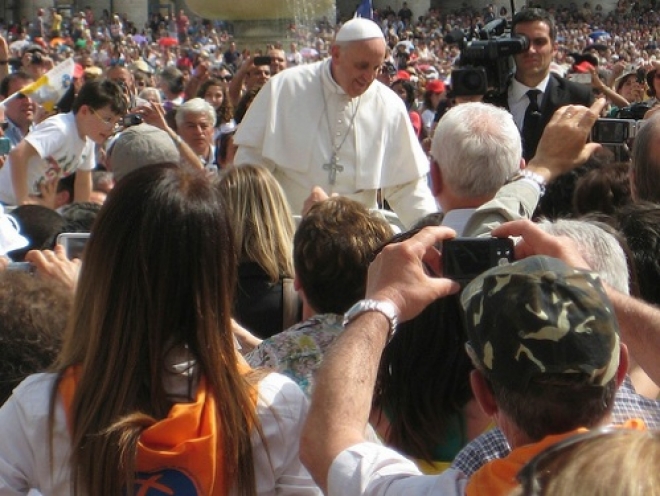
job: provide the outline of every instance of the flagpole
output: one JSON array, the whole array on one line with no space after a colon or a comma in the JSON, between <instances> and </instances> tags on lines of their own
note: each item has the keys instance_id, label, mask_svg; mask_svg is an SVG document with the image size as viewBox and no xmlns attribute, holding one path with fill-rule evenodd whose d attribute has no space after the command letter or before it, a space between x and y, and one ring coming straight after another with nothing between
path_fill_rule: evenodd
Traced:
<instances>
[{"instance_id":1,"label":"flagpole","mask_svg":"<svg viewBox=\"0 0 660 496\"><path fill-rule=\"evenodd\" d=\"M0 108L3 109L4 109L6 104L17 97L22 92L18 91L17 91L0 102Z\"/></svg>"}]
</instances>

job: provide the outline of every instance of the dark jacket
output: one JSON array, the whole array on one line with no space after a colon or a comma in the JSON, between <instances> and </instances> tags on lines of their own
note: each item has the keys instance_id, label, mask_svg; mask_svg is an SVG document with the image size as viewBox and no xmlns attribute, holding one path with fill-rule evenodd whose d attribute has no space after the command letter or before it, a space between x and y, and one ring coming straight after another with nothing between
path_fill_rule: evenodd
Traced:
<instances>
[{"instance_id":1,"label":"dark jacket","mask_svg":"<svg viewBox=\"0 0 660 496\"><path fill-rule=\"evenodd\" d=\"M594 100L594 96L590 87L586 85L569 81L556 75L551 73L541 105L541 119L539 125L532 135L532 139L527 143L523 143L523 157L528 161L535 155L538 143L545 127L550 120L555 111L560 107L571 104L577 104L587 106L591 106ZM508 109L508 94L505 93L492 98L489 102L501 107Z\"/></svg>"}]
</instances>

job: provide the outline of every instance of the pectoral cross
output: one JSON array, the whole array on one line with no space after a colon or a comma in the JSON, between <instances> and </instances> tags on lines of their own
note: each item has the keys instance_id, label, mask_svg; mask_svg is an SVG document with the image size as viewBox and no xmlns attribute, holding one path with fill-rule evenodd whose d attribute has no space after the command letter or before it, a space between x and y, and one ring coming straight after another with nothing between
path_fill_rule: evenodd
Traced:
<instances>
[{"instance_id":1,"label":"pectoral cross","mask_svg":"<svg viewBox=\"0 0 660 496\"><path fill-rule=\"evenodd\" d=\"M331 157L330 162L323 165L323 169L328 171L328 178L330 186L336 184L336 178L337 172L343 172L344 167L338 164L338 158L336 154L337 153L333 153Z\"/></svg>"}]
</instances>

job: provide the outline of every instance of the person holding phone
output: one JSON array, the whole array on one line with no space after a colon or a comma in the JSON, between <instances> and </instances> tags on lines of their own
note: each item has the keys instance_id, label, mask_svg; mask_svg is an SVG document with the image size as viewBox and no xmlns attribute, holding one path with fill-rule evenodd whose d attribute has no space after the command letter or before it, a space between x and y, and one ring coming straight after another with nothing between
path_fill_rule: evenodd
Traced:
<instances>
[{"instance_id":1,"label":"person holding phone","mask_svg":"<svg viewBox=\"0 0 660 496\"><path fill-rule=\"evenodd\" d=\"M228 88L228 95L233 106L237 107L243 95L248 93L255 88L263 86L271 77L271 58L268 56L256 56L253 58L248 55L243 62L229 83Z\"/></svg>"}]
</instances>

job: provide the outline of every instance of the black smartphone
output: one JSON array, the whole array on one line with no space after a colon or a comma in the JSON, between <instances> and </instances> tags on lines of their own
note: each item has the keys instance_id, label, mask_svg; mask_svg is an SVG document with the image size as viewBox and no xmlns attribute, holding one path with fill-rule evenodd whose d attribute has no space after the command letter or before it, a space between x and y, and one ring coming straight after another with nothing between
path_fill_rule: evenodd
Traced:
<instances>
[{"instance_id":1,"label":"black smartphone","mask_svg":"<svg viewBox=\"0 0 660 496\"><path fill-rule=\"evenodd\" d=\"M592 129L591 134L591 141L598 143L624 143L630 138L634 137L636 133L636 121L631 119L611 119L603 118L597 120Z\"/></svg>"},{"instance_id":2,"label":"black smartphone","mask_svg":"<svg viewBox=\"0 0 660 496\"><path fill-rule=\"evenodd\" d=\"M444 277L457 281L463 286L480 274L493 267L509 263L514 260L514 247L512 239L508 238L456 238L448 240L444 240L442 244L442 260Z\"/></svg>"},{"instance_id":3,"label":"black smartphone","mask_svg":"<svg viewBox=\"0 0 660 496\"><path fill-rule=\"evenodd\" d=\"M272 60L270 56L255 56L253 60L254 65L257 66L262 66L266 65L270 66Z\"/></svg>"},{"instance_id":4,"label":"black smartphone","mask_svg":"<svg viewBox=\"0 0 660 496\"><path fill-rule=\"evenodd\" d=\"M130 127L143 123L143 119L142 116L135 114L128 114L122 117L122 124L123 128Z\"/></svg>"}]
</instances>

